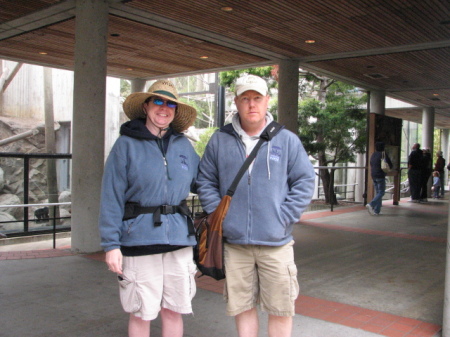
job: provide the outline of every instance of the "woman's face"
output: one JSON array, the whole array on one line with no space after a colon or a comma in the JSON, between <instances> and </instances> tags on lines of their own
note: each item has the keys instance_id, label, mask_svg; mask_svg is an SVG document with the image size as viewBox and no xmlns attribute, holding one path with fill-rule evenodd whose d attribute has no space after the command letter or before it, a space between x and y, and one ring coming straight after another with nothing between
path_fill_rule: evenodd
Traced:
<instances>
[{"instance_id":1,"label":"woman's face","mask_svg":"<svg viewBox=\"0 0 450 337\"><path fill-rule=\"evenodd\" d=\"M167 128L173 120L175 116L176 111L177 103L157 96L152 96L149 101L143 104L143 108L145 113L147 117L146 124L149 128L151 132L156 131L156 135L159 131L159 130Z\"/></svg>"}]
</instances>

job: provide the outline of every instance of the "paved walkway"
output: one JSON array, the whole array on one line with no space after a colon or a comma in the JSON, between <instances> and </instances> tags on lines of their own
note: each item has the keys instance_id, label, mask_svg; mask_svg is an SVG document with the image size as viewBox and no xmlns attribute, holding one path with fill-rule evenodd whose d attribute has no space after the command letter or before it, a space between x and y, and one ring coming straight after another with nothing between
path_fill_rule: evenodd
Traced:
<instances>
[{"instance_id":1,"label":"paved walkway","mask_svg":"<svg viewBox=\"0 0 450 337\"><path fill-rule=\"evenodd\" d=\"M340 207L330 211L306 212L294 230L296 262L298 266L301 291L296 307L297 314L294 318L293 337L373 337L377 336L426 337L439 336L442 320L448 209L448 200L432 200L427 204L412 204L403 199L398 207L386 200L380 217L370 216L363 206ZM70 250L70 239L57 239L57 249L52 249L52 241L0 246L0 336L10 337L21 336L126 336L127 318L120 307L114 275L108 272L103 262L104 254L75 255ZM195 315L185 317L185 336L207 337L236 336L233 319L225 316L221 293L223 284L207 277L197 278L198 292L193 302ZM161 323L157 319L152 325L152 336L160 336ZM266 316L261 314L261 336L265 336Z\"/></svg>"}]
</instances>

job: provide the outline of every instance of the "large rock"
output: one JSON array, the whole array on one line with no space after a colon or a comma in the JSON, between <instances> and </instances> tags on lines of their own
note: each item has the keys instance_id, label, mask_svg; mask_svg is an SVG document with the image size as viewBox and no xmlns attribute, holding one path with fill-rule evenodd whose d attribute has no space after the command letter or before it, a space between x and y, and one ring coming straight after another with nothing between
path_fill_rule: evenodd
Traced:
<instances>
[{"instance_id":1,"label":"large rock","mask_svg":"<svg viewBox=\"0 0 450 337\"><path fill-rule=\"evenodd\" d=\"M12 222L10 223L1 223L0 226L0 230L9 231L13 230L16 231L23 231L23 222ZM5 212L0 211L0 220L1 222L8 221L13 221L17 220L10 214Z\"/></svg>"},{"instance_id":2,"label":"large rock","mask_svg":"<svg viewBox=\"0 0 450 337\"><path fill-rule=\"evenodd\" d=\"M0 196L0 205L20 205L21 203L19 197L13 194L3 194L1 195ZM4 207L0 208L0 212L8 213L12 216L17 219L23 219L23 208L21 207L13 207L3 208Z\"/></svg>"},{"instance_id":3,"label":"large rock","mask_svg":"<svg viewBox=\"0 0 450 337\"><path fill-rule=\"evenodd\" d=\"M2 168L0 166L0 192L2 191L5 185L4 172Z\"/></svg>"},{"instance_id":4,"label":"large rock","mask_svg":"<svg viewBox=\"0 0 450 337\"><path fill-rule=\"evenodd\" d=\"M60 208L60 217L71 217L71 205L61 205ZM58 201L62 203L63 202L71 202L71 191L65 191L61 192L58 198ZM71 219L62 219L61 222L62 225L70 225L71 221Z\"/></svg>"}]
</instances>

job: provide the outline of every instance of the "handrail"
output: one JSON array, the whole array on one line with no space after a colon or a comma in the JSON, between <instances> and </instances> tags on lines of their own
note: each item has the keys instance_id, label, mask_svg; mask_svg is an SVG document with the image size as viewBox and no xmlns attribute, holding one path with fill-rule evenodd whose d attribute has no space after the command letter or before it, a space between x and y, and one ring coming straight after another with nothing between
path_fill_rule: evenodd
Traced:
<instances>
[{"instance_id":1,"label":"handrail","mask_svg":"<svg viewBox=\"0 0 450 337\"><path fill-rule=\"evenodd\" d=\"M62 202L60 203L49 203L31 204L25 204L7 205L0 205L0 208L12 208L17 207L15 208L24 207L31 207L48 206L52 206L67 205L71 205L71 202Z\"/></svg>"}]
</instances>

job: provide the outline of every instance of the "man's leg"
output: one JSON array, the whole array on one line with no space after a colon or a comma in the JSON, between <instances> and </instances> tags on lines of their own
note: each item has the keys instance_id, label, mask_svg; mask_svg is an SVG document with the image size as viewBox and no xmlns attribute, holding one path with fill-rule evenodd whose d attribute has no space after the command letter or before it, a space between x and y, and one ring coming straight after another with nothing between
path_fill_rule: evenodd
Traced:
<instances>
[{"instance_id":1,"label":"man's leg","mask_svg":"<svg viewBox=\"0 0 450 337\"><path fill-rule=\"evenodd\" d=\"M129 324L128 327L128 331L129 337L148 337L150 334L150 321L146 321L132 314L130 314Z\"/></svg>"},{"instance_id":2,"label":"man's leg","mask_svg":"<svg viewBox=\"0 0 450 337\"><path fill-rule=\"evenodd\" d=\"M257 309L254 308L243 312L235 316L235 320L238 333L239 337L258 337L258 327L259 325Z\"/></svg>"},{"instance_id":3,"label":"man's leg","mask_svg":"<svg viewBox=\"0 0 450 337\"><path fill-rule=\"evenodd\" d=\"M271 337L290 337L292 333L292 317L269 315L268 324L268 336Z\"/></svg>"},{"instance_id":4,"label":"man's leg","mask_svg":"<svg viewBox=\"0 0 450 337\"><path fill-rule=\"evenodd\" d=\"M183 322L181 314L175 312L165 308L162 308L160 314L161 314L162 330L162 337L183 337Z\"/></svg>"}]
</instances>

